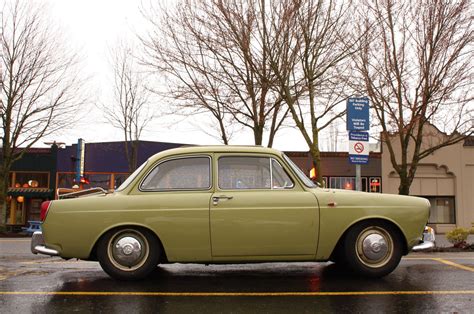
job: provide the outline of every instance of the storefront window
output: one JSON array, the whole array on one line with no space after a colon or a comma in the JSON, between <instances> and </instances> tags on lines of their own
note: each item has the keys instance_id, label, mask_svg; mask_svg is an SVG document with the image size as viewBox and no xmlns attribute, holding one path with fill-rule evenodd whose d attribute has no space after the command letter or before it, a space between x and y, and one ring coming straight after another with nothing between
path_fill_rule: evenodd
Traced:
<instances>
[{"instance_id":1,"label":"storefront window","mask_svg":"<svg viewBox=\"0 0 474 314\"><path fill-rule=\"evenodd\" d=\"M15 213L15 219L14 223L17 224L21 225L25 224L25 201L23 198L22 202L18 202L17 200L17 207Z\"/></svg>"},{"instance_id":2,"label":"storefront window","mask_svg":"<svg viewBox=\"0 0 474 314\"><path fill-rule=\"evenodd\" d=\"M110 185L112 178L112 174L108 173L96 174L98 173L84 173L84 179L88 181L88 184L82 184L82 189L87 189L91 188L100 187L106 190L110 189ZM75 185L81 186L80 184L75 182L76 175L73 173L58 173L58 188L71 188ZM119 173L113 175L113 184L114 188L118 187L125 181L129 174L123 173Z\"/></svg>"},{"instance_id":3,"label":"storefront window","mask_svg":"<svg viewBox=\"0 0 474 314\"><path fill-rule=\"evenodd\" d=\"M329 183L328 187L334 189L338 189L355 190L356 186L355 177L330 177L328 178L324 177L325 182ZM370 179L367 177L361 177L361 191L366 192L376 192L381 193L380 184L380 177L371 177ZM370 183L370 189L368 189L369 185L369 181Z\"/></svg>"},{"instance_id":4,"label":"storefront window","mask_svg":"<svg viewBox=\"0 0 474 314\"><path fill-rule=\"evenodd\" d=\"M429 200L431 205L430 212L429 223L436 224L456 224L455 215L455 204L454 197L430 197L422 196Z\"/></svg>"},{"instance_id":5,"label":"storefront window","mask_svg":"<svg viewBox=\"0 0 474 314\"><path fill-rule=\"evenodd\" d=\"M38 173L20 172L16 172L15 184L14 187L19 188L48 188L49 186L49 174L47 173Z\"/></svg>"},{"instance_id":6,"label":"storefront window","mask_svg":"<svg viewBox=\"0 0 474 314\"><path fill-rule=\"evenodd\" d=\"M379 177L370 177L369 181L370 187L370 192L381 193L381 178Z\"/></svg>"},{"instance_id":7,"label":"storefront window","mask_svg":"<svg viewBox=\"0 0 474 314\"><path fill-rule=\"evenodd\" d=\"M89 184L83 184L83 188L86 189L91 188L100 187L106 190L110 189L110 185L111 175L109 174L86 174L85 176L86 178L89 182Z\"/></svg>"},{"instance_id":8,"label":"storefront window","mask_svg":"<svg viewBox=\"0 0 474 314\"><path fill-rule=\"evenodd\" d=\"M114 177L114 189L118 188L128 177L131 174L115 174Z\"/></svg>"},{"instance_id":9,"label":"storefront window","mask_svg":"<svg viewBox=\"0 0 474 314\"><path fill-rule=\"evenodd\" d=\"M75 175L76 174L70 173L58 173L58 184L57 182L58 188L71 188L74 186L75 182L74 183Z\"/></svg>"},{"instance_id":10,"label":"storefront window","mask_svg":"<svg viewBox=\"0 0 474 314\"><path fill-rule=\"evenodd\" d=\"M336 189L340 189L355 190L355 178L353 177L331 177L330 180L330 188Z\"/></svg>"},{"instance_id":11,"label":"storefront window","mask_svg":"<svg viewBox=\"0 0 474 314\"><path fill-rule=\"evenodd\" d=\"M29 209L28 216L28 220L39 221L40 219L41 204L43 201L43 199L31 199Z\"/></svg>"},{"instance_id":12,"label":"storefront window","mask_svg":"<svg viewBox=\"0 0 474 314\"><path fill-rule=\"evenodd\" d=\"M25 209L25 203L26 199L23 197L14 197L9 201L7 203L7 224L14 225L21 225L25 224L25 218L26 214Z\"/></svg>"}]
</instances>

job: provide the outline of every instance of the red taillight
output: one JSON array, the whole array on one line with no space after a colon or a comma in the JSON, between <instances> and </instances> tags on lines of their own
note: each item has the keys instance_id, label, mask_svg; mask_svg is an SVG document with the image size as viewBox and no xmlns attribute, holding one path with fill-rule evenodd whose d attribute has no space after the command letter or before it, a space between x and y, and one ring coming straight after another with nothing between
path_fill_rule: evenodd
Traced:
<instances>
[{"instance_id":1,"label":"red taillight","mask_svg":"<svg viewBox=\"0 0 474 314\"><path fill-rule=\"evenodd\" d=\"M40 219L42 221L44 221L47 215L51 202L52 201L45 201L41 204Z\"/></svg>"}]
</instances>

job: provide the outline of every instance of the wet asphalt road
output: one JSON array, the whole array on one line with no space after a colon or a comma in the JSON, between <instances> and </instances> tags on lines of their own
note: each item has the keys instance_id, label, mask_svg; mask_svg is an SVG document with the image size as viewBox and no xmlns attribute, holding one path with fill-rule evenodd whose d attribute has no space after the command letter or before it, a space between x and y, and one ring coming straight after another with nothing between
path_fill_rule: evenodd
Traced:
<instances>
[{"instance_id":1,"label":"wet asphalt road","mask_svg":"<svg viewBox=\"0 0 474 314\"><path fill-rule=\"evenodd\" d=\"M231 265L220 265L172 264L159 267L148 280L137 282L119 282L108 277L97 263L39 256L29 253L29 239L0 239L0 313L33 313L105 312L148 313L152 312L167 313L272 313L339 312L364 313L401 312L405 313L444 312L474 313L474 253L411 254L403 259L398 268L391 274L381 279L367 279L355 277L330 263L282 263Z\"/></svg>"}]
</instances>

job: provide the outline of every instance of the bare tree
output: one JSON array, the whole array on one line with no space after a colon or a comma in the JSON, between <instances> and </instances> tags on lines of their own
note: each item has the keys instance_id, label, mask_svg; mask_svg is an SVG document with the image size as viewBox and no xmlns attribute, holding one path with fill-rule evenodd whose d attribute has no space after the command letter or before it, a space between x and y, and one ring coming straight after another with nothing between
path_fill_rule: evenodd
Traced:
<instances>
[{"instance_id":1,"label":"bare tree","mask_svg":"<svg viewBox=\"0 0 474 314\"><path fill-rule=\"evenodd\" d=\"M120 41L111 51L111 62L113 70L113 103L109 104L101 105L104 116L113 126L123 132L125 154L127 159L129 171L132 172L138 167L138 160L139 140L148 123L154 119L154 113L149 106L149 93L143 75L139 70L139 67L130 45Z\"/></svg>"},{"instance_id":2,"label":"bare tree","mask_svg":"<svg viewBox=\"0 0 474 314\"><path fill-rule=\"evenodd\" d=\"M265 33L260 31L267 16L261 9L257 0L231 0L227 1L217 0L208 1L194 0L181 1L173 10L161 10L162 22L157 22L158 10L153 10L147 16L154 26L155 31L149 34L148 38L143 41L148 53L148 64L180 83L172 86L171 93L177 99L189 99L183 103L187 106L195 106L200 109L211 112L220 125L220 131L223 142L227 144L228 140L225 122L235 122L253 131L255 145L262 145L264 137L264 130L269 130L267 146L272 146L274 137L288 114L278 93L273 91L274 77L269 66L268 56L264 42ZM230 121L225 116L231 115Z\"/></svg>"},{"instance_id":3,"label":"bare tree","mask_svg":"<svg viewBox=\"0 0 474 314\"><path fill-rule=\"evenodd\" d=\"M345 114L345 108L341 104L351 92L347 83L349 75L349 58L358 48L358 40L352 38L349 31L352 24L351 17L351 3L341 6L334 1L318 0L288 0L277 2L271 2L271 13L273 17L264 28L267 48L271 61L271 68L279 82L277 86L282 98L286 103L297 127L303 136L309 148L317 174L317 181L322 182L320 150L319 145L319 133ZM267 4L262 0L262 6Z\"/></svg>"},{"instance_id":4,"label":"bare tree","mask_svg":"<svg viewBox=\"0 0 474 314\"><path fill-rule=\"evenodd\" d=\"M472 125L469 125L469 116L473 111L472 101L473 77L473 48L472 8L470 0L450 1L385 1L367 1L362 8L360 33L364 35L363 49L357 55L356 64L365 86L359 88L366 91L369 96L381 130L381 140L385 143L393 168L400 177L399 194L408 194L418 166L421 160L441 148L457 143L473 133ZM430 143L425 140L432 124L447 133Z\"/></svg>"},{"instance_id":5,"label":"bare tree","mask_svg":"<svg viewBox=\"0 0 474 314\"><path fill-rule=\"evenodd\" d=\"M163 11L165 15L161 21L157 21L159 8L153 7L153 10L147 10L146 16L153 26L147 38L141 39L146 49L147 57L144 63L165 76L167 80L166 92L158 92L170 98L177 100L180 108L179 112L187 116L206 112L210 113L217 123L221 141L226 145L230 142L227 127L229 114L226 109L226 103L230 101L230 95L225 91L221 82L215 79L213 72L219 70L213 62L205 56L203 43L194 40L193 36L179 27L181 16L174 16L171 12Z\"/></svg>"},{"instance_id":6,"label":"bare tree","mask_svg":"<svg viewBox=\"0 0 474 314\"><path fill-rule=\"evenodd\" d=\"M33 145L45 136L60 129L73 122L78 107L84 102L79 98L81 83L75 70L77 60L76 56L68 52L58 30L53 28L48 22L41 7L37 7L26 1L8 1L3 7L3 12L1 24L2 30L0 43L2 67L0 100L1 104L0 116L1 120L1 141L2 139L0 170L0 201L3 211L1 216L3 224L5 220L5 199L8 188L9 174L12 164L17 160Z\"/></svg>"}]
</instances>

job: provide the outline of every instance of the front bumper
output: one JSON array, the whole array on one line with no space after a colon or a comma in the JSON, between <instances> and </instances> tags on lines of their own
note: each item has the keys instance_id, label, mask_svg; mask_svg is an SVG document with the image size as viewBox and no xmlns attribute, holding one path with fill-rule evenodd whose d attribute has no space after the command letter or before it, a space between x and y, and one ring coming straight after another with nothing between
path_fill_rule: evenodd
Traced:
<instances>
[{"instance_id":1,"label":"front bumper","mask_svg":"<svg viewBox=\"0 0 474 314\"><path fill-rule=\"evenodd\" d=\"M433 229L433 228L427 226L424 231L423 234L423 239L421 243L417 245L412 248L412 251L423 251L434 248L435 246L435 233Z\"/></svg>"},{"instance_id":2,"label":"front bumper","mask_svg":"<svg viewBox=\"0 0 474 314\"><path fill-rule=\"evenodd\" d=\"M51 256L58 256L59 252L55 250L46 247L43 235L41 231L37 231L33 233L31 241L31 252L35 254L39 254L38 253Z\"/></svg>"}]
</instances>

